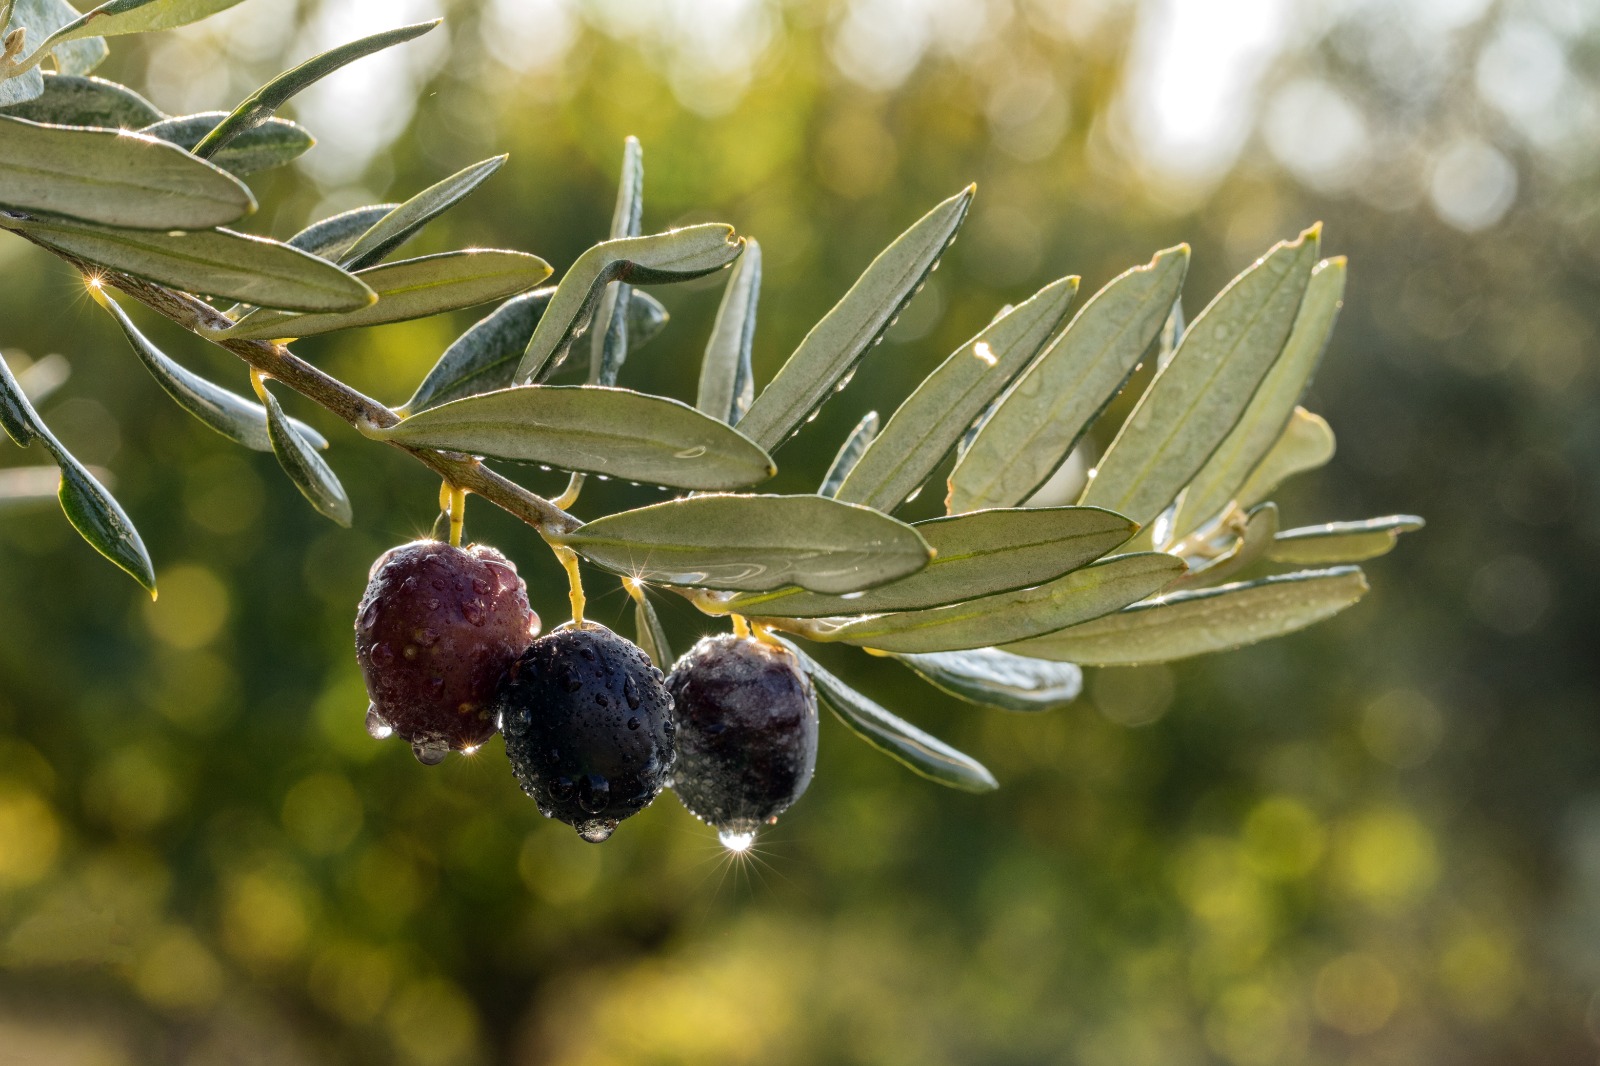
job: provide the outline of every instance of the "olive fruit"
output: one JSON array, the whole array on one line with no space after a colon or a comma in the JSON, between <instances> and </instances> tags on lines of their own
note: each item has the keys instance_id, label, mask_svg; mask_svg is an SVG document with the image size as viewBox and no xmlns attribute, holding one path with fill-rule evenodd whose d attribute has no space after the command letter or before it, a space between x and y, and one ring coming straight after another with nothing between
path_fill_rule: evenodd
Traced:
<instances>
[{"instance_id":1,"label":"olive fruit","mask_svg":"<svg viewBox=\"0 0 1600 1066\"><path fill-rule=\"evenodd\" d=\"M478 544L462 549L441 541L425 540L401 545L384 553L373 565L355 625L357 655L369 693L368 729L376 738L395 733L410 742L419 760L432 766L452 750L471 750L496 732L495 697L507 669L538 635L539 617L530 609L525 585L512 563L495 549Z\"/></svg>"},{"instance_id":2,"label":"olive fruit","mask_svg":"<svg viewBox=\"0 0 1600 1066\"><path fill-rule=\"evenodd\" d=\"M718 830L724 843L735 850L749 846L759 825L773 821L802 795L813 777L818 741L817 701L811 680L788 649L750 638L723 635L703 638L677 662L666 683L674 703L679 758L672 788L689 811Z\"/></svg>"},{"instance_id":3,"label":"olive fruit","mask_svg":"<svg viewBox=\"0 0 1600 1066\"><path fill-rule=\"evenodd\" d=\"M674 724L662 674L639 647L596 623L563 626L534 642L509 669L499 700L500 723L512 768L523 790L537 802L542 813L572 825L585 840L598 844L608 838L619 822L649 805L664 786L674 763Z\"/></svg>"}]
</instances>

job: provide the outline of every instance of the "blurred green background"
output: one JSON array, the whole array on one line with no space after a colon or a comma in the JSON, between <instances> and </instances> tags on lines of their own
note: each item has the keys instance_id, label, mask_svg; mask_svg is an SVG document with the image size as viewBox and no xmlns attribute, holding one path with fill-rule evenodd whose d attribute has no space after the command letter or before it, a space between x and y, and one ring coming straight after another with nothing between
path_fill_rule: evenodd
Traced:
<instances>
[{"instance_id":1,"label":"blurred green background","mask_svg":"<svg viewBox=\"0 0 1600 1066\"><path fill-rule=\"evenodd\" d=\"M295 168L259 178L256 230L284 238L314 216L408 194L476 160L509 149L510 165L411 247L418 253L474 245L530 249L561 269L606 230L624 135L644 141L647 230L716 218L762 240L766 263L756 371L762 382L882 245L937 201L976 179L980 192L961 241L852 386L780 454L779 490L808 491L861 413L891 410L917 379L1007 303L1068 272L1089 292L1164 245L1192 242L1189 314L1273 242L1323 218L1326 250L1352 259L1347 307L1310 401L1341 437L1334 464L1278 494L1291 525L1416 511L1430 526L1369 567L1375 591L1332 623L1268 645L1166 668L1095 671L1080 702L1045 717L988 712L941 697L895 664L827 655L866 691L988 763L1005 787L984 798L950 793L908 773L825 719L816 783L746 862L732 862L669 795L596 848L541 817L514 785L498 744L433 769L366 735L350 625L371 558L431 523L438 485L417 466L298 404L329 435L358 517L349 533L316 517L267 457L234 448L170 404L62 265L17 239L0 242L0 342L15 367L59 353L73 370L42 413L80 458L107 469L155 557L163 594L156 604L80 542L52 505L0 511L0 1064L868 1064L1567 1064L1600 1057L1600 643L1592 617L1600 590L1600 382L1594 353L1600 322L1600 9L1583 0L250 0L222 17L169 35L119 40L105 69L172 113L228 107L276 71L340 40L439 13L444 28L329 79L289 109L322 140ZM447 342L477 316L470 313L302 344L304 355L385 401L400 402ZM674 322L624 370L624 384L690 399L719 281L656 289ZM535 536L479 502L468 531L517 559L548 626L565 609L559 571ZM171 354L242 389L242 367L142 316ZM593 576L592 613L622 628L632 623L615 581ZM656 499L649 490L591 484L583 515ZM664 605L679 650L709 625L691 610ZM0 467L46 461L4 444ZM530 488L558 492L560 478L528 470Z\"/></svg>"}]
</instances>

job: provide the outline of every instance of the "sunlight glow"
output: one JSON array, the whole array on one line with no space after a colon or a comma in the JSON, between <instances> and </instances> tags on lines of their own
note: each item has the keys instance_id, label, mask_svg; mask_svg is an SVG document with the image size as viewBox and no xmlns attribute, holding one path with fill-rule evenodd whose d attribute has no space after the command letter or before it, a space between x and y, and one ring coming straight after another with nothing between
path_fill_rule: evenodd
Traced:
<instances>
[{"instance_id":1,"label":"sunlight glow","mask_svg":"<svg viewBox=\"0 0 1600 1066\"><path fill-rule=\"evenodd\" d=\"M753 831L736 832L729 830L719 832L718 839L727 850L735 854L742 854L747 852L753 847L757 833Z\"/></svg>"}]
</instances>

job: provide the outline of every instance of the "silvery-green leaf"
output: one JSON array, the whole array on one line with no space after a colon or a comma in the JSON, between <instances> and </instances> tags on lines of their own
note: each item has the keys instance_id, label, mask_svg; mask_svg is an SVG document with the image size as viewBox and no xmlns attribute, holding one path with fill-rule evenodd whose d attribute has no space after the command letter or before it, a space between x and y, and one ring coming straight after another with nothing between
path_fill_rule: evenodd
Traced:
<instances>
[{"instance_id":1,"label":"silvery-green leaf","mask_svg":"<svg viewBox=\"0 0 1600 1066\"><path fill-rule=\"evenodd\" d=\"M1044 712L1068 704L1077 698L1082 689L1082 672L1076 665L1029 658L993 648L980 648L963 651L894 656L937 689L972 703L1018 712Z\"/></svg>"},{"instance_id":2,"label":"silvery-green leaf","mask_svg":"<svg viewBox=\"0 0 1600 1066\"><path fill-rule=\"evenodd\" d=\"M1338 522L1292 529L1279 533L1266 552L1270 561L1301 565L1321 565L1358 562L1384 555L1394 548L1400 534L1421 529L1425 523L1421 517L1410 515L1393 515L1364 521Z\"/></svg>"},{"instance_id":3,"label":"silvery-green leaf","mask_svg":"<svg viewBox=\"0 0 1600 1066\"><path fill-rule=\"evenodd\" d=\"M1095 560L1126 540L1133 531L1132 524L1120 516L1095 508L1068 507L982 511L918 523L914 527L937 553L927 567L900 580L848 596L828 596L790 588L742 595L729 601L726 608L735 613L759 617L822 617L916 610L959 603L1052 581Z\"/></svg>"},{"instance_id":4,"label":"silvery-green leaf","mask_svg":"<svg viewBox=\"0 0 1600 1066\"><path fill-rule=\"evenodd\" d=\"M875 410L866 414L847 437L833 461L818 490L818 495L826 497L837 497L839 488L865 452L879 430L879 416Z\"/></svg>"},{"instance_id":5,"label":"silvery-green leaf","mask_svg":"<svg viewBox=\"0 0 1600 1066\"><path fill-rule=\"evenodd\" d=\"M502 299L531 289L551 274L549 266L537 256L515 251L475 250L445 253L389 263L359 271L355 275L379 296L372 305L348 312L297 315L273 310L255 310L218 335L226 338L253 339L295 338L415 319Z\"/></svg>"},{"instance_id":6,"label":"silvery-green leaf","mask_svg":"<svg viewBox=\"0 0 1600 1066\"><path fill-rule=\"evenodd\" d=\"M8 26L4 18L0 18L0 36L15 26L26 27L27 41L37 45L79 18L80 12L65 0L16 0ZM109 50L102 36L92 36L62 44L54 49L55 62L62 73L75 76L88 74L107 57Z\"/></svg>"},{"instance_id":7,"label":"silvery-green leaf","mask_svg":"<svg viewBox=\"0 0 1600 1066\"><path fill-rule=\"evenodd\" d=\"M1296 408L1290 422L1266 456L1257 465L1236 495L1240 507L1249 507L1265 499L1283 482L1294 476L1320 468L1331 459L1335 451L1335 438L1327 422L1319 416L1302 408Z\"/></svg>"},{"instance_id":8,"label":"silvery-green leaf","mask_svg":"<svg viewBox=\"0 0 1600 1066\"><path fill-rule=\"evenodd\" d=\"M849 592L906 576L928 564L931 550L915 529L873 510L816 496L702 495L657 504L601 518L557 539L604 568L651 583L733 590L758 590L794 585L825 592Z\"/></svg>"},{"instance_id":9,"label":"silvery-green leaf","mask_svg":"<svg viewBox=\"0 0 1600 1066\"><path fill-rule=\"evenodd\" d=\"M1204 566L1193 568L1172 585L1172 591L1180 591L1203 585L1211 585L1228 580L1256 563L1266 559L1279 529L1279 518L1277 506L1269 502L1257 506L1244 516L1244 525L1231 549Z\"/></svg>"},{"instance_id":10,"label":"silvery-green leaf","mask_svg":"<svg viewBox=\"0 0 1600 1066\"><path fill-rule=\"evenodd\" d=\"M264 121L291 98L311 85L353 61L415 38L433 29L442 20L438 19L381 32L335 48L314 57L275 78L245 99L195 147L194 152L203 158L212 155L234 138Z\"/></svg>"},{"instance_id":11,"label":"silvery-green leaf","mask_svg":"<svg viewBox=\"0 0 1600 1066\"><path fill-rule=\"evenodd\" d=\"M1363 574L1356 566L1317 571L1305 571L1166 596L1054 634L1010 645L1007 650L1033 657L1092 666L1135 665L1157 663L1236 648L1293 632L1338 613L1361 598L1368 588Z\"/></svg>"},{"instance_id":12,"label":"silvery-green leaf","mask_svg":"<svg viewBox=\"0 0 1600 1066\"><path fill-rule=\"evenodd\" d=\"M1184 572L1184 561L1165 553L1153 552L1118 556L1083 568L1034 588L984 597L951 606L880 615L844 622L816 637L890 652L911 653L957 651L1008 643L1046 634L1108 614L1161 590Z\"/></svg>"},{"instance_id":13,"label":"silvery-green leaf","mask_svg":"<svg viewBox=\"0 0 1600 1066\"><path fill-rule=\"evenodd\" d=\"M685 280L717 271L738 257L744 245L727 225L703 224L653 235L606 241L585 251L558 284L556 293L530 341L514 380L524 384L543 377L564 360L575 338L587 328L608 284L615 280L641 284Z\"/></svg>"},{"instance_id":14,"label":"silvery-green leaf","mask_svg":"<svg viewBox=\"0 0 1600 1066\"><path fill-rule=\"evenodd\" d=\"M1228 508L1236 492L1284 430L1307 387L1331 335L1344 293L1346 266L1343 256L1320 263L1313 272L1289 338L1239 421L1187 487L1170 538L1178 541Z\"/></svg>"},{"instance_id":15,"label":"silvery-green leaf","mask_svg":"<svg viewBox=\"0 0 1600 1066\"><path fill-rule=\"evenodd\" d=\"M1114 509L1145 525L1154 520L1203 466L1238 421L1287 340L1320 250L1320 223L1307 230L1295 242L1283 242L1229 284L1190 325L1170 363L1158 372L1099 463L1079 502Z\"/></svg>"},{"instance_id":16,"label":"silvery-green leaf","mask_svg":"<svg viewBox=\"0 0 1600 1066\"><path fill-rule=\"evenodd\" d=\"M33 62L66 42L95 37L104 37L169 29L195 22L238 4L241 0L109 0L67 23L53 33L29 59Z\"/></svg>"},{"instance_id":17,"label":"silvery-green leaf","mask_svg":"<svg viewBox=\"0 0 1600 1066\"><path fill-rule=\"evenodd\" d=\"M158 383L179 405L215 431L248 448L264 452L274 450L269 435L266 411L262 406L235 394L186 369L161 351L141 333L117 303L106 292L98 291L96 297L117 322L135 352ZM295 430L317 449L328 447L326 439L312 427L296 420L291 420Z\"/></svg>"},{"instance_id":18,"label":"silvery-green leaf","mask_svg":"<svg viewBox=\"0 0 1600 1066\"><path fill-rule=\"evenodd\" d=\"M14 75L0 79L0 108L6 108L36 99L44 93L44 80L40 71L35 67Z\"/></svg>"},{"instance_id":19,"label":"silvery-green leaf","mask_svg":"<svg viewBox=\"0 0 1600 1066\"><path fill-rule=\"evenodd\" d=\"M821 701L829 707L844 724L869 744L922 776L943 785L974 793L988 792L998 788L998 783L990 772L977 761L891 713L830 673L791 642L784 640L811 678Z\"/></svg>"},{"instance_id":20,"label":"silvery-green leaf","mask_svg":"<svg viewBox=\"0 0 1600 1066\"><path fill-rule=\"evenodd\" d=\"M1056 281L996 320L952 354L922 382L895 413L839 490L839 498L891 512L919 488L969 427L1043 349L1062 322L1079 286L1077 276Z\"/></svg>"},{"instance_id":21,"label":"silvery-green leaf","mask_svg":"<svg viewBox=\"0 0 1600 1066\"><path fill-rule=\"evenodd\" d=\"M629 303L628 324L629 352L636 351L660 334L665 327L670 317L664 306L647 292L635 289Z\"/></svg>"},{"instance_id":22,"label":"silvery-green leaf","mask_svg":"<svg viewBox=\"0 0 1600 1066\"><path fill-rule=\"evenodd\" d=\"M744 487L772 476L776 469L764 451L734 430L677 401L621 389L593 386L520 386L459 399L415 413L391 428L371 431L368 435L412 446L450 450L506 460L546 464L566 469L682 488L710 490Z\"/></svg>"},{"instance_id":23,"label":"silvery-green leaf","mask_svg":"<svg viewBox=\"0 0 1600 1066\"><path fill-rule=\"evenodd\" d=\"M338 259L339 265L356 272L377 263L407 240L429 222L465 198L503 165L509 156L503 154L470 166L418 193L373 223Z\"/></svg>"},{"instance_id":24,"label":"silvery-green leaf","mask_svg":"<svg viewBox=\"0 0 1600 1066\"><path fill-rule=\"evenodd\" d=\"M29 101L8 108L5 113L12 117L48 124L136 130L160 121L165 117L156 107L129 87L102 78L43 72L42 94Z\"/></svg>"},{"instance_id":25,"label":"silvery-green leaf","mask_svg":"<svg viewBox=\"0 0 1600 1066\"><path fill-rule=\"evenodd\" d=\"M333 470L295 428L271 393L263 388L262 393L267 415L269 437L272 449L281 466L299 490L318 512L344 527L350 528L353 518L350 500Z\"/></svg>"},{"instance_id":26,"label":"silvery-green leaf","mask_svg":"<svg viewBox=\"0 0 1600 1066\"><path fill-rule=\"evenodd\" d=\"M1161 329L1181 289L1190 257L1187 244L1158 252L1149 264L1128 270L1108 283L1080 309L1060 338L1015 380L964 450L951 475L947 507L951 514L991 507L1013 507L1025 502L1061 465L1081 436L1123 387Z\"/></svg>"},{"instance_id":27,"label":"silvery-green leaf","mask_svg":"<svg viewBox=\"0 0 1600 1066\"><path fill-rule=\"evenodd\" d=\"M236 176L247 175L287 164L314 146L315 138L304 128L286 119L272 118L246 132L209 157L214 165ZM186 149L193 149L212 128L226 116L225 112L215 111L164 119L143 128L140 132Z\"/></svg>"},{"instance_id":28,"label":"silvery-green leaf","mask_svg":"<svg viewBox=\"0 0 1600 1066\"><path fill-rule=\"evenodd\" d=\"M28 506L56 498L60 479L59 469L53 465L29 467L13 467L0 469L0 510Z\"/></svg>"},{"instance_id":29,"label":"silvery-green leaf","mask_svg":"<svg viewBox=\"0 0 1600 1066\"><path fill-rule=\"evenodd\" d=\"M360 235L366 232L379 220L397 208L399 204L380 204L355 208L318 221L306 227L286 242L292 246L336 263Z\"/></svg>"},{"instance_id":30,"label":"silvery-green leaf","mask_svg":"<svg viewBox=\"0 0 1600 1066\"><path fill-rule=\"evenodd\" d=\"M747 238L745 251L730 273L702 362L696 403L697 409L735 425L750 405L753 395L752 352L759 300L762 269L761 248L756 240Z\"/></svg>"},{"instance_id":31,"label":"silvery-green leaf","mask_svg":"<svg viewBox=\"0 0 1600 1066\"><path fill-rule=\"evenodd\" d=\"M48 433L3 356L0 354L0 425L18 446L28 446L35 438Z\"/></svg>"},{"instance_id":32,"label":"silvery-green leaf","mask_svg":"<svg viewBox=\"0 0 1600 1066\"><path fill-rule=\"evenodd\" d=\"M771 451L788 438L848 376L868 350L877 343L938 264L965 217L976 187L970 186L934 208L880 253L841 300L814 326L767 387L761 391L738 424L742 431Z\"/></svg>"},{"instance_id":33,"label":"silvery-green leaf","mask_svg":"<svg viewBox=\"0 0 1600 1066\"><path fill-rule=\"evenodd\" d=\"M456 399L509 387L516 367L544 309L555 292L554 287L545 287L510 299L470 328L448 347L412 396L400 410L402 414L416 412Z\"/></svg>"},{"instance_id":34,"label":"silvery-green leaf","mask_svg":"<svg viewBox=\"0 0 1600 1066\"><path fill-rule=\"evenodd\" d=\"M361 280L318 258L279 242L222 229L181 233L128 230L65 220L23 219L0 215L0 227L18 229L43 242L94 264L192 292L235 299L260 306L309 311L348 311L371 304L377 297Z\"/></svg>"},{"instance_id":35,"label":"silvery-green leaf","mask_svg":"<svg viewBox=\"0 0 1600 1066\"><path fill-rule=\"evenodd\" d=\"M622 282L614 282L606 287L591 330L590 384L615 385L629 350L628 327L632 287ZM609 235L610 239L641 236L642 227L643 166L641 146L637 138L630 136L625 139L621 177Z\"/></svg>"},{"instance_id":36,"label":"silvery-green leaf","mask_svg":"<svg viewBox=\"0 0 1600 1066\"><path fill-rule=\"evenodd\" d=\"M1186 328L1181 296L1176 299L1158 338L1157 369L1164 368L1171 360L1182 338Z\"/></svg>"},{"instance_id":37,"label":"silvery-green leaf","mask_svg":"<svg viewBox=\"0 0 1600 1066\"><path fill-rule=\"evenodd\" d=\"M98 129L51 126L0 116L0 204L14 209L60 215L127 228L152 230L203 229L231 222L255 210L255 200L246 186L219 168L155 138Z\"/></svg>"},{"instance_id":38,"label":"silvery-green leaf","mask_svg":"<svg viewBox=\"0 0 1600 1066\"><path fill-rule=\"evenodd\" d=\"M675 660L659 618L644 588L640 587L634 595L635 609L636 642L658 668L664 671L670 671Z\"/></svg>"}]
</instances>

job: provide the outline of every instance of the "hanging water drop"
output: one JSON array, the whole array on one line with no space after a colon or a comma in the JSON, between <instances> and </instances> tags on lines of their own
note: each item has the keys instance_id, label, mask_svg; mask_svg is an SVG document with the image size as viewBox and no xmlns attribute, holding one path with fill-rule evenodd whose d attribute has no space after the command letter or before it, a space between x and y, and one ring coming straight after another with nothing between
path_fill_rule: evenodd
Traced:
<instances>
[{"instance_id":1,"label":"hanging water drop","mask_svg":"<svg viewBox=\"0 0 1600 1066\"><path fill-rule=\"evenodd\" d=\"M575 825L578 835L587 842L597 844L605 842L612 834L616 827L616 822L609 820L596 820L584 822Z\"/></svg>"},{"instance_id":2,"label":"hanging water drop","mask_svg":"<svg viewBox=\"0 0 1600 1066\"><path fill-rule=\"evenodd\" d=\"M413 753L420 764L427 766L439 765L446 758L450 750L449 746L442 741L436 740L413 742L412 747Z\"/></svg>"},{"instance_id":3,"label":"hanging water drop","mask_svg":"<svg viewBox=\"0 0 1600 1066\"><path fill-rule=\"evenodd\" d=\"M366 730L372 738L378 740L386 739L393 734L393 728L381 717L374 704L369 704L365 720Z\"/></svg>"},{"instance_id":4,"label":"hanging water drop","mask_svg":"<svg viewBox=\"0 0 1600 1066\"><path fill-rule=\"evenodd\" d=\"M722 829L718 835L719 842L730 852L736 854L743 854L752 848L756 838L756 831L750 830Z\"/></svg>"}]
</instances>

